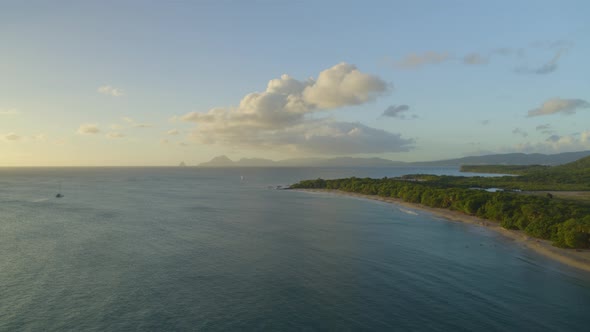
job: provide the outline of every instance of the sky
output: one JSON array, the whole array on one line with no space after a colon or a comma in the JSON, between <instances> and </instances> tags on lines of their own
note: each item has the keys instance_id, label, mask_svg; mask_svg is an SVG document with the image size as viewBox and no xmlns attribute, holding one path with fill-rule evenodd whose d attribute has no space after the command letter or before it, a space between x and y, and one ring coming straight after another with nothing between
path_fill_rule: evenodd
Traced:
<instances>
[{"instance_id":1,"label":"sky","mask_svg":"<svg viewBox=\"0 0 590 332\"><path fill-rule=\"evenodd\" d=\"M590 30L588 1L196 1L0 1L0 166L120 166L198 164L214 157L279 159L334 156L379 157L402 161L426 161L496 153L553 153L590 150Z\"/></svg>"}]
</instances>

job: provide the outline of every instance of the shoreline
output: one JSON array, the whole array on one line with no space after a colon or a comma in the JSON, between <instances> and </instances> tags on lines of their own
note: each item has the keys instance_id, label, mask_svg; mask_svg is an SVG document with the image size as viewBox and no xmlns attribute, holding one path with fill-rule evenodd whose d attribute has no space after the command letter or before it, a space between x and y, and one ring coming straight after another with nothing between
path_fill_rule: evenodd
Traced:
<instances>
[{"instance_id":1,"label":"shoreline","mask_svg":"<svg viewBox=\"0 0 590 332\"><path fill-rule=\"evenodd\" d=\"M571 249L559 248L552 245L551 241L541 239L533 238L527 235L522 231L514 230L510 230L503 228L496 222L465 214L461 212L440 208L435 208L426 206L419 204L406 202L400 199L375 195L367 195L331 189L288 189L293 191L325 193L354 197L378 201L427 212L443 219L477 225L492 230L546 257L572 267L590 272L590 249Z\"/></svg>"}]
</instances>

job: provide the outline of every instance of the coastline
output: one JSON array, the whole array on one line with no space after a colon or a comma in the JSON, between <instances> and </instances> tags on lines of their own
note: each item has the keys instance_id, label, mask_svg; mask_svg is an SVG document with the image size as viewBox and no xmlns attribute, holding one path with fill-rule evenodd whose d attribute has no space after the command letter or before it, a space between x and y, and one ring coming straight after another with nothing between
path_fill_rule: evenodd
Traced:
<instances>
[{"instance_id":1,"label":"coastline","mask_svg":"<svg viewBox=\"0 0 590 332\"><path fill-rule=\"evenodd\" d=\"M403 200L395 198L361 194L330 189L289 189L294 191L307 192L327 193L338 195L355 197L389 203L409 208L428 212L438 217L449 220L472 224L487 228L515 241L519 244L536 252L546 257L572 267L590 272L590 249L569 249L554 247L549 240L533 238L527 235L522 231L504 229L499 224L492 221L469 215L456 211L446 209L429 207L419 204L404 202Z\"/></svg>"}]
</instances>

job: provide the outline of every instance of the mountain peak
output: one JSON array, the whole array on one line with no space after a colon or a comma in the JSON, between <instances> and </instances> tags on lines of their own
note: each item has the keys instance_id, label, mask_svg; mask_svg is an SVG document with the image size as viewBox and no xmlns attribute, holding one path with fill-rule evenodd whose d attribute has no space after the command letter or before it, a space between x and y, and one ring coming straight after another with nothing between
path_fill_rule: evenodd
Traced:
<instances>
[{"instance_id":1,"label":"mountain peak","mask_svg":"<svg viewBox=\"0 0 590 332\"><path fill-rule=\"evenodd\" d=\"M223 167L234 166L234 162L225 155L221 155L215 157L209 161L204 163L199 164L199 166L204 167Z\"/></svg>"}]
</instances>

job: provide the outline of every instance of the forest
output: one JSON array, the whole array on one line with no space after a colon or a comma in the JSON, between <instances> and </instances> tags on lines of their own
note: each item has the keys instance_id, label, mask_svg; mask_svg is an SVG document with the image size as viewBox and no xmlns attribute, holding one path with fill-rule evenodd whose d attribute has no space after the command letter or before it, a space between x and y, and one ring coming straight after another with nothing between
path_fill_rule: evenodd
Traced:
<instances>
[{"instance_id":1,"label":"forest","mask_svg":"<svg viewBox=\"0 0 590 332\"><path fill-rule=\"evenodd\" d=\"M367 178L351 178L327 180L321 179L301 181L290 186L291 189L307 188L320 189L330 189L402 199L407 202L420 204L430 207L449 209L497 222L506 229L522 230L529 236L552 241L555 246L570 248L590 248L590 203L554 198L550 195L542 196L523 193L520 189L535 190L574 190L590 190L590 156L569 164L551 167L543 170L535 170L520 176L492 177L465 177L422 175L407 175L402 177L377 179ZM480 188L503 188L500 192L489 192Z\"/></svg>"},{"instance_id":2,"label":"forest","mask_svg":"<svg viewBox=\"0 0 590 332\"><path fill-rule=\"evenodd\" d=\"M499 174L509 174L522 175L536 171L542 171L547 170L550 166L542 165L463 165L460 168L460 172L484 173Z\"/></svg>"}]
</instances>

